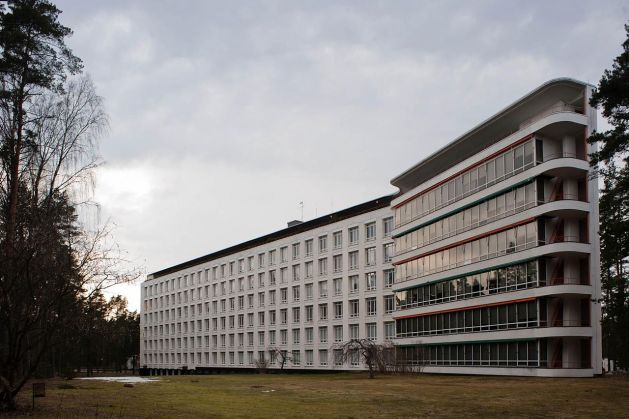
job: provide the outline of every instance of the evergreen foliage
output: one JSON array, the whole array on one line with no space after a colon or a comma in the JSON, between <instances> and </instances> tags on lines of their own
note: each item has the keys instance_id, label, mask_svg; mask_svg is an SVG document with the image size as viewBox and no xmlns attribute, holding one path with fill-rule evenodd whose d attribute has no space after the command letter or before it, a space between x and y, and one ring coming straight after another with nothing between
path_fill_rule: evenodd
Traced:
<instances>
[{"instance_id":1,"label":"evergreen foliage","mask_svg":"<svg viewBox=\"0 0 629 419\"><path fill-rule=\"evenodd\" d=\"M605 71L590 100L592 106L601 107L602 113L612 126L611 130L593 133L587 141L598 145L598 150L591 154L591 164L602 178L603 186L599 200L601 255L601 275L603 298L603 356L615 360L619 367L629 368L629 287L629 260L629 25L624 25L628 36L622 45L623 51L614 61L612 68Z\"/></svg>"}]
</instances>

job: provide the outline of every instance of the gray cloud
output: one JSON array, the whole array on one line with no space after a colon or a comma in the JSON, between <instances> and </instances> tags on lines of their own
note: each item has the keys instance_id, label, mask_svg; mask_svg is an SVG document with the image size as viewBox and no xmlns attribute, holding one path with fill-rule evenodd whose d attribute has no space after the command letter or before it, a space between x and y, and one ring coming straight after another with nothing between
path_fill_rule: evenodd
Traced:
<instances>
[{"instance_id":1,"label":"gray cloud","mask_svg":"<svg viewBox=\"0 0 629 419\"><path fill-rule=\"evenodd\" d=\"M263 2L187 1L183 2L110 0L106 2L61 0L62 21L76 31L69 43L84 62L111 114L111 134L101 142L106 165L101 172L97 193L105 217L112 217L118 225L117 238L133 258L145 264L149 272L282 227L287 220L299 217L298 202L304 200L306 219L394 191L387 180L546 80L560 76L569 76L595 83L620 50L628 9L625 1L434 2L384 1L267 1ZM126 291L137 308L137 291Z\"/></svg>"}]
</instances>

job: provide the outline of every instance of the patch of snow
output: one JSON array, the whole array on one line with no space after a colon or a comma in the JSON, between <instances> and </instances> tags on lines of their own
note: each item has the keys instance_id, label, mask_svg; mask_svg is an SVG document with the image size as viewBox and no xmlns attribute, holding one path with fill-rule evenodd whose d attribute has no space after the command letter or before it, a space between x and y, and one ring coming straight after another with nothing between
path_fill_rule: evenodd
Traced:
<instances>
[{"instance_id":1,"label":"patch of snow","mask_svg":"<svg viewBox=\"0 0 629 419\"><path fill-rule=\"evenodd\" d=\"M135 376L120 376L118 377L86 377L78 378L76 379L85 380L105 381L109 382L130 383L134 384L161 381L156 378L150 378Z\"/></svg>"}]
</instances>

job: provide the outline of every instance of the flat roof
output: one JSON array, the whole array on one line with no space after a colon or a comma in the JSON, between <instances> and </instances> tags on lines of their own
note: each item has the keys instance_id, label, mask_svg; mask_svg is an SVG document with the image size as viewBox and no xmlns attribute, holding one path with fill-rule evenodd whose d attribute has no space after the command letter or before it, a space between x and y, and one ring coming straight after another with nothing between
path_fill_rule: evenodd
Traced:
<instances>
[{"instance_id":1,"label":"flat roof","mask_svg":"<svg viewBox=\"0 0 629 419\"><path fill-rule=\"evenodd\" d=\"M146 280L152 280L185 269L223 257L262 245L297 234L346 219L389 206L391 201L397 194L388 195L366 202L289 227L215 252L181 263L148 275Z\"/></svg>"},{"instance_id":2,"label":"flat roof","mask_svg":"<svg viewBox=\"0 0 629 419\"><path fill-rule=\"evenodd\" d=\"M556 78L543 84L484 121L391 180L391 184L398 187L403 194L438 174L463 161L520 129L520 124L527 121L545 109L550 107L560 101L571 104L584 99L585 86L595 87L587 83L569 78Z\"/></svg>"}]
</instances>

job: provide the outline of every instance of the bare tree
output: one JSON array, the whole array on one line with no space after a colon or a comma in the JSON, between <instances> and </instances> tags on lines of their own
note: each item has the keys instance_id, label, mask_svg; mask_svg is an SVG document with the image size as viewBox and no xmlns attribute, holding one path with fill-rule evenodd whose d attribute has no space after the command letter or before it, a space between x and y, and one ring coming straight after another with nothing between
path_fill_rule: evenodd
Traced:
<instances>
[{"instance_id":1,"label":"bare tree","mask_svg":"<svg viewBox=\"0 0 629 419\"><path fill-rule=\"evenodd\" d=\"M422 373L426 364L425 357L425 350L423 345L417 345L412 348L412 354L409 356L406 348L396 347L392 347L389 352L387 364L387 370L392 373L400 374L413 373Z\"/></svg>"},{"instance_id":2,"label":"bare tree","mask_svg":"<svg viewBox=\"0 0 629 419\"><path fill-rule=\"evenodd\" d=\"M374 378L377 370L382 373L387 372L387 361L392 345L388 343L379 344L369 339L352 339L336 346L333 351L339 359L336 359L335 362L345 363L350 362L358 362L362 361L367 367L369 372L369 378Z\"/></svg>"},{"instance_id":3,"label":"bare tree","mask_svg":"<svg viewBox=\"0 0 629 419\"><path fill-rule=\"evenodd\" d=\"M137 271L127 269L119 248L109 240L111 229L107 226L90 229L79 221L78 209L85 204L90 204L93 171L99 163L97 140L107 127L106 114L89 78L85 76L68 82L61 92L45 91L33 100L20 153L19 180L16 213L12 212L11 188L4 182L0 182L0 247L2 262L0 266L0 408L14 409L16 395L30 377L66 322L76 314L77 301L82 297L119 283L131 281L139 276ZM11 166L1 157L0 180L12 178L6 173Z\"/></svg>"},{"instance_id":4,"label":"bare tree","mask_svg":"<svg viewBox=\"0 0 629 419\"><path fill-rule=\"evenodd\" d=\"M268 368L270 364L270 361L266 358L259 358L254 360L254 364L259 374L265 374L268 372Z\"/></svg>"},{"instance_id":5,"label":"bare tree","mask_svg":"<svg viewBox=\"0 0 629 419\"><path fill-rule=\"evenodd\" d=\"M287 363L292 362L292 356L287 350L281 349L277 347L269 348L269 353L272 359L276 359L280 367L281 372Z\"/></svg>"}]
</instances>

